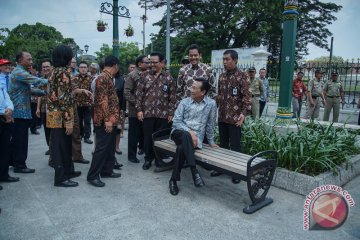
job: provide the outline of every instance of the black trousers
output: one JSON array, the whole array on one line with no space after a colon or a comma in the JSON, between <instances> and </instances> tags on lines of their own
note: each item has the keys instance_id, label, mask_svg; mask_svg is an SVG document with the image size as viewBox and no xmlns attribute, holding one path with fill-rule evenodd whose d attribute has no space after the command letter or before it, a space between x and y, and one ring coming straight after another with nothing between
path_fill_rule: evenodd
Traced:
<instances>
[{"instance_id":1,"label":"black trousers","mask_svg":"<svg viewBox=\"0 0 360 240\"><path fill-rule=\"evenodd\" d=\"M193 146L193 142L190 133L186 131L180 130L174 130L171 135L171 138L175 143L177 145L176 152L175 162L172 174L171 179L176 181L180 181L180 174L184 164L185 160L187 160L188 165L193 168L197 167L196 166L195 158L194 156L195 150Z\"/></svg>"},{"instance_id":2,"label":"black trousers","mask_svg":"<svg viewBox=\"0 0 360 240\"><path fill-rule=\"evenodd\" d=\"M51 128L47 128L46 125L46 113L41 113L42 124L43 124L45 136L47 145L49 146L50 136L50 134Z\"/></svg>"},{"instance_id":3,"label":"black trousers","mask_svg":"<svg viewBox=\"0 0 360 240\"><path fill-rule=\"evenodd\" d=\"M141 143L140 135L141 135L143 131L142 122L140 121L135 117L129 117L128 139L128 159L132 159L136 158L138 143L140 147L140 145L143 145L143 143Z\"/></svg>"},{"instance_id":4,"label":"black trousers","mask_svg":"<svg viewBox=\"0 0 360 240\"><path fill-rule=\"evenodd\" d=\"M12 131L11 146L10 145L11 151L11 158L10 160L14 166L14 167L19 168L26 168L26 161L28 153L28 144L29 132L29 128L31 121L31 119L26 119L15 118L14 123L12 127Z\"/></svg>"},{"instance_id":5,"label":"black trousers","mask_svg":"<svg viewBox=\"0 0 360 240\"><path fill-rule=\"evenodd\" d=\"M235 151L240 152L240 146L241 132L241 128L236 126L235 124L231 124L220 122L218 123L219 129L220 143L220 147L228 149Z\"/></svg>"},{"instance_id":6,"label":"black trousers","mask_svg":"<svg viewBox=\"0 0 360 240\"><path fill-rule=\"evenodd\" d=\"M152 161L155 157L154 148L153 150L152 134L157 131L168 127L169 125L167 119L159 118L145 118L143 121L144 142L145 161ZM157 159L156 161L155 159L155 164L156 166L160 166L160 164Z\"/></svg>"},{"instance_id":7,"label":"black trousers","mask_svg":"<svg viewBox=\"0 0 360 240\"><path fill-rule=\"evenodd\" d=\"M96 142L95 150L93 156L90 168L87 176L87 180L92 180L100 178L100 173L103 174L108 175L112 173L114 168L115 160L114 156L115 154L116 131L116 127L113 127L112 133L107 133L104 126L95 126Z\"/></svg>"},{"instance_id":8,"label":"black trousers","mask_svg":"<svg viewBox=\"0 0 360 240\"><path fill-rule=\"evenodd\" d=\"M9 171L10 154L11 154L10 148L11 128L11 124L9 123L5 123L1 122L0 125L0 155L1 153L0 162L0 179L5 179L9 177L8 171Z\"/></svg>"},{"instance_id":9,"label":"black trousers","mask_svg":"<svg viewBox=\"0 0 360 240\"><path fill-rule=\"evenodd\" d=\"M260 118L264 110L266 103L266 101L263 101L259 100L259 107L260 105L259 109L260 111L259 116Z\"/></svg>"},{"instance_id":10,"label":"black trousers","mask_svg":"<svg viewBox=\"0 0 360 240\"><path fill-rule=\"evenodd\" d=\"M60 183L68 179L69 179L70 173L74 171L74 166L72 160L72 140L71 135L66 135L65 128L52 128L50 134L51 140L51 144L50 153L54 166L55 172L54 183Z\"/></svg>"},{"instance_id":11,"label":"black trousers","mask_svg":"<svg viewBox=\"0 0 360 240\"><path fill-rule=\"evenodd\" d=\"M31 102L31 113L32 117L30 125L30 130L31 132L35 132L37 130L37 126L39 121L38 117L36 115L37 103L35 103Z\"/></svg>"},{"instance_id":12,"label":"black trousers","mask_svg":"<svg viewBox=\"0 0 360 240\"><path fill-rule=\"evenodd\" d=\"M91 134L91 114L92 112L91 107L77 107L78 116L79 118L80 134L81 138L89 138Z\"/></svg>"}]
</instances>

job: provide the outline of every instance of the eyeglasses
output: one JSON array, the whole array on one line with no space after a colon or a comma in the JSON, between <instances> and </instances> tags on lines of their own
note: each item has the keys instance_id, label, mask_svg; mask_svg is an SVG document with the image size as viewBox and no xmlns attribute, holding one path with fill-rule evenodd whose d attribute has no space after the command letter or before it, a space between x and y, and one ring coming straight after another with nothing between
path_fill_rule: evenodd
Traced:
<instances>
[{"instance_id":1,"label":"eyeglasses","mask_svg":"<svg viewBox=\"0 0 360 240\"><path fill-rule=\"evenodd\" d=\"M81 68L88 68L85 66L81 66L83 67L78 67Z\"/></svg>"},{"instance_id":2,"label":"eyeglasses","mask_svg":"<svg viewBox=\"0 0 360 240\"><path fill-rule=\"evenodd\" d=\"M150 62L150 64L158 64L160 62Z\"/></svg>"}]
</instances>

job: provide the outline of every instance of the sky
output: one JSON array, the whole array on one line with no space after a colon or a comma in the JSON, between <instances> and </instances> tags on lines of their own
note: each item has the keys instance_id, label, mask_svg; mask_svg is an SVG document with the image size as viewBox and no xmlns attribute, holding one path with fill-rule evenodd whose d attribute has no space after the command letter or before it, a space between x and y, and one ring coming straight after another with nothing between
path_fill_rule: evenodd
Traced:
<instances>
[{"instance_id":1,"label":"sky","mask_svg":"<svg viewBox=\"0 0 360 240\"><path fill-rule=\"evenodd\" d=\"M11 29L22 23L33 24L38 22L55 27L65 37L74 38L80 48L84 49L84 45L89 45L89 49L88 54L93 54L99 50L103 43L112 46L112 16L99 12L101 3L106 2L105 0L0 0L1 12L0 28L6 27ZM332 0L331 1L343 6L342 10L334 15L339 19L327 28L333 33L334 39L334 48L333 55L337 56L341 56L345 59L360 58L360 50L359 45L360 33L359 29L360 21L358 15L360 12L360 0ZM123 18L119 18L119 42L136 42L141 50L142 48L143 39L142 35L143 25L140 18L144 13L144 9L138 5L138 0L120 0L119 5L124 6L129 9L131 19ZM146 23L145 38L146 44L150 43L150 34L159 32L159 28L151 25L161 19L166 9L147 10L148 19ZM310 60L322 56L329 56L328 51L309 44L309 54L305 59ZM109 24L109 28L104 32L98 32L96 28L96 20L102 19ZM130 24L134 27L135 32L133 37L126 37L123 30ZM329 2L330 0L324 0L322 1ZM112 3L111 0L106 1ZM330 37L328 41L330 45Z\"/></svg>"}]
</instances>

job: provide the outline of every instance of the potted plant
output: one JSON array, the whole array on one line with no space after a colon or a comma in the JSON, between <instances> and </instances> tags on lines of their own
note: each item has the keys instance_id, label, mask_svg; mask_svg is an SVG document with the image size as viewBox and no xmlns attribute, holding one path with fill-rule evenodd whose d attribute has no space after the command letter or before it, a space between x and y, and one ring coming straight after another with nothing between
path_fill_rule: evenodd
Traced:
<instances>
[{"instance_id":1,"label":"potted plant","mask_svg":"<svg viewBox=\"0 0 360 240\"><path fill-rule=\"evenodd\" d=\"M127 28L126 30L125 28L125 35L128 37L130 37L134 35L134 30L132 26L130 24Z\"/></svg>"},{"instance_id":2,"label":"potted plant","mask_svg":"<svg viewBox=\"0 0 360 240\"><path fill-rule=\"evenodd\" d=\"M102 20L98 20L97 23L97 30L100 32L104 32L108 24Z\"/></svg>"}]
</instances>

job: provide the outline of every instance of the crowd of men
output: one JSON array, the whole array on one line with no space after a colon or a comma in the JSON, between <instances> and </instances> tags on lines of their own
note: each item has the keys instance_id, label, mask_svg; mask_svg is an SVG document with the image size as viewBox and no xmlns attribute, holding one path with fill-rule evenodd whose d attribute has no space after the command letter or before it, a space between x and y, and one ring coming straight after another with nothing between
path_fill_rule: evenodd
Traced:
<instances>
[{"instance_id":1,"label":"crowd of men","mask_svg":"<svg viewBox=\"0 0 360 240\"><path fill-rule=\"evenodd\" d=\"M98 187L106 186L101 178L117 178L122 175L113 169L119 170L122 166L115 158L115 154L121 154L119 145L124 126L126 107L129 119L128 138L128 160L132 163L139 163L138 155L145 154L142 169L147 170L155 163L155 172L160 170L162 166L161 156L156 157L153 148L152 134L166 128L172 128L170 137L177 146L173 172L169 182L170 194L177 195L179 191L177 184L185 161L190 168L195 186L200 187L205 184L196 167L194 156L194 150L202 148L204 142L213 147L219 147L214 140L214 129L217 121L220 138L220 147L240 152L241 128L247 115L260 118L269 99L269 82L266 76L266 68L259 69L258 79L254 66L242 72L237 66L238 54L233 50L226 50L223 55L224 71L216 82L210 66L201 62L202 53L198 45L194 44L187 48L187 54L176 80L166 68L164 55L155 52L147 56L139 56L133 64L129 65L129 72L124 78L119 71L119 59L109 55L100 64L80 62L77 67L71 49L63 44L55 48L52 55L52 60L43 60L39 76L34 72L31 54L27 52L21 52L16 55L16 67L12 70L12 63L5 59L0 59L0 128L1 147L2 158L0 165L0 182L19 182L19 178L9 176L9 165L13 166L13 171L17 173L34 173L36 170L27 166L29 127L32 134L40 134L36 131L38 123L34 119L40 118L43 124L46 141L48 146L49 165L55 169L54 186L65 187L77 187L79 182L71 180L81 175L81 171L75 171L74 162L86 164L90 163L82 155L81 142L94 145L92 159L86 180L92 185ZM334 121L337 121L339 98L343 98L343 91L336 72L332 73L332 81L323 86L321 73L318 69L315 74L315 79L310 81L307 89L302 79L304 73L298 72L293 85L293 103L295 116L300 117L302 100L307 90L309 105L305 118L317 118L321 98L326 104L324 119L328 120L331 109L334 113ZM91 121L93 125L93 140L91 140ZM221 174L213 171L210 176L217 176ZM239 179L233 179L233 183L238 183Z\"/></svg>"}]
</instances>

